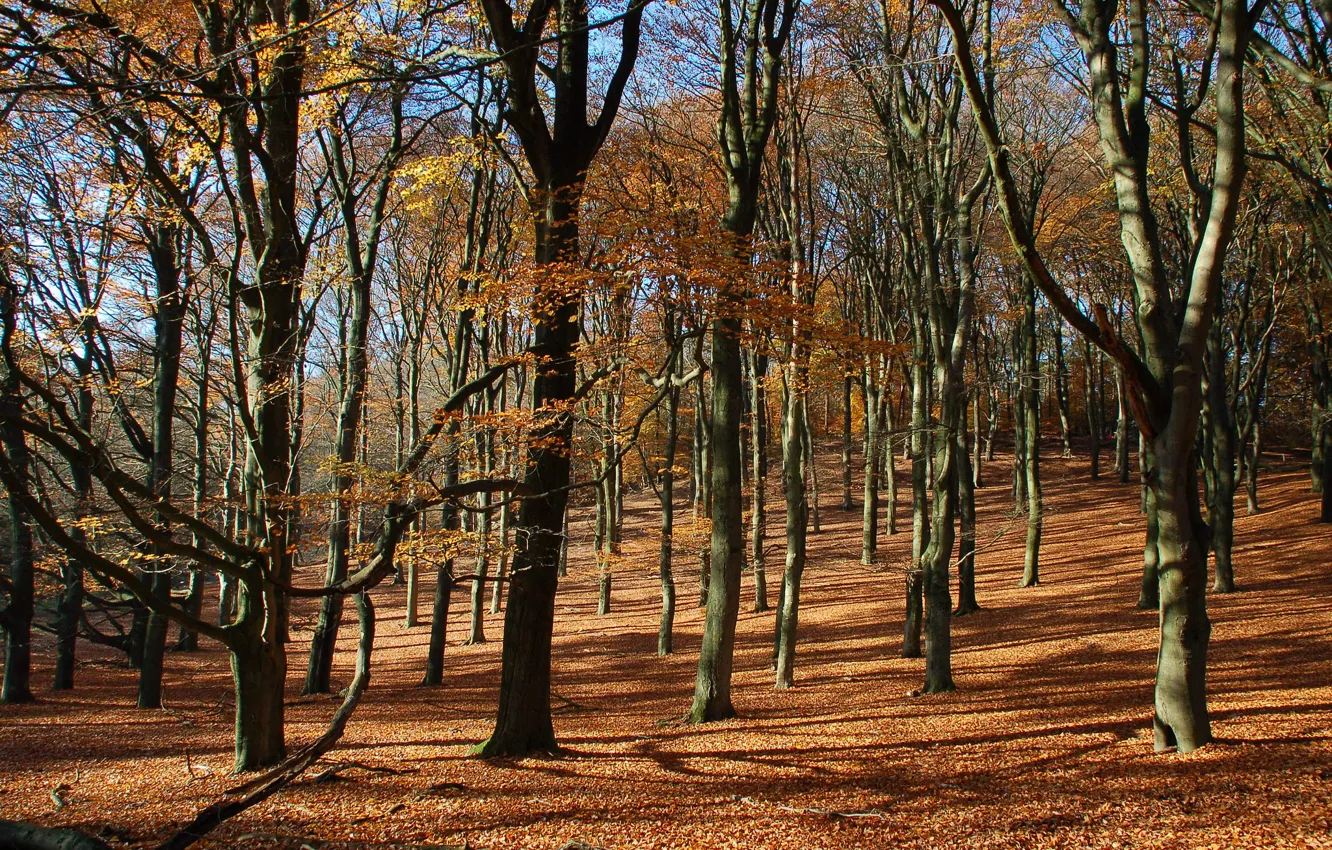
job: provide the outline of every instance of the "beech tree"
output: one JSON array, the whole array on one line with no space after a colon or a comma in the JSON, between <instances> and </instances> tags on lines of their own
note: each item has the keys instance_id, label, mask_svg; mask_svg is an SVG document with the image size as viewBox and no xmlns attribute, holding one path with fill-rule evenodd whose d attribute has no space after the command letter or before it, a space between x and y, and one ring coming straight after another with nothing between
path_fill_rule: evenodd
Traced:
<instances>
[{"instance_id":1,"label":"beech tree","mask_svg":"<svg viewBox=\"0 0 1332 850\"><path fill-rule=\"evenodd\" d=\"M1089 318L1051 274L1029 230L1000 131L971 55L968 33L959 9L947 0L932 0L945 16L958 44L957 62L988 150L1004 222L1026 269L1048 299L1072 325L1121 363L1129 386L1132 412L1150 448L1149 486L1157 519L1156 541L1161 633L1156 690L1154 727L1157 750L1173 746L1186 753L1212 741L1206 698L1206 655L1211 629L1205 602L1208 529L1200 514L1193 450L1202 403L1202 361L1219 294L1226 251L1233 231L1245 172L1243 59L1254 23L1263 6L1232 0L1217 4L1206 55L1188 96L1195 101L1214 91L1216 134L1210 186L1195 176L1195 190L1200 196L1193 229L1194 249L1180 287L1171 286L1164 261L1158 221L1150 202L1147 165L1151 127L1146 114L1151 49L1147 5L1134 2L1127 7L1129 82L1122 87L1119 53L1110 36L1119 6L1087 1L1075 9L1059 2L1054 9L1083 54L1103 154L1114 175L1125 253L1135 280L1142 351L1137 355L1115 332L1103 307Z\"/></svg>"}]
</instances>

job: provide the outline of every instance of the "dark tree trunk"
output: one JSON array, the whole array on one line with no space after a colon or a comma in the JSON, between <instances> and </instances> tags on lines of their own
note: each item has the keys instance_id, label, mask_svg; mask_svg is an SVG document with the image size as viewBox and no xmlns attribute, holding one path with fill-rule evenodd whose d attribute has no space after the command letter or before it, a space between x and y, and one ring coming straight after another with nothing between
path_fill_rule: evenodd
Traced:
<instances>
[{"instance_id":1,"label":"dark tree trunk","mask_svg":"<svg viewBox=\"0 0 1332 850\"><path fill-rule=\"evenodd\" d=\"M256 583L247 583L240 588L237 627L241 638L232 649L230 660L236 699L235 712L235 749L234 770L238 773L276 764L285 757L284 724L284 689L286 670L285 653L276 638L276 622L265 622L263 612L264 600L254 598Z\"/></svg>"},{"instance_id":2,"label":"dark tree trunk","mask_svg":"<svg viewBox=\"0 0 1332 850\"><path fill-rule=\"evenodd\" d=\"M23 703L33 700L31 688L31 634L34 611L34 556L29 514L18 493L10 492L7 497L9 516L9 581L7 604L0 611L0 624L5 634L5 663L3 679L0 683L0 703ZM13 347L17 327L18 291L6 268L0 265L0 352L3 356L4 377L0 387L0 435L3 439L4 460L15 478L26 484L31 460L23 431L17 423L23 409L17 357Z\"/></svg>"},{"instance_id":3,"label":"dark tree trunk","mask_svg":"<svg viewBox=\"0 0 1332 850\"><path fill-rule=\"evenodd\" d=\"M173 226L150 228L149 251L157 286L154 316L155 331L154 354L152 451L149 486L161 500L171 501L174 463L173 429L180 365L183 328L186 304L181 288L179 260L177 250L178 228ZM168 622L163 614L153 613L147 617L138 690L137 704L139 708L160 708L162 703L162 681ZM162 601L169 601L172 588L170 562L163 559L150 576L152 592Z\"/></svg>"},{"instance_id":4,"label":"dark tree trunk","mask_svg":"<svg viewBox=\"0 0 1332 850\"><path fill-rule=\"evenodd\" d=\"M485 757L551 752L557 748L550 707L551 655L555 599L566 532L567 486L571 478L570 446L573 421L567 413L558 409L574 396L576 372L573 352L579 336L577 298L565 293L541 293L548 307L535 329L534 347L543 354L545 365L533 377L532 404L537 416L527 451L525 484L536 495L521 502L518 519L518 547L513 557L505 615L499 702L495 730L478 751ZM536 213L537 262L546 265L569 262L578 257L578 215L582 184L574 174L554 185Z\"/></svg>"},{"instance_id":5,"label":"dark tree trunk","mask_svg":"<svg viewBox=\"0 0 1332 850\"><path fill-rule=\"evenodd\" d=\"M976 536L975 488L964 428L959 430L959 442L957 449L958 518L959 522L958 569L959 590L958 603L954 615L963 616L981 610L976 597L975 578Z\"/></svg>"}]
</instances>

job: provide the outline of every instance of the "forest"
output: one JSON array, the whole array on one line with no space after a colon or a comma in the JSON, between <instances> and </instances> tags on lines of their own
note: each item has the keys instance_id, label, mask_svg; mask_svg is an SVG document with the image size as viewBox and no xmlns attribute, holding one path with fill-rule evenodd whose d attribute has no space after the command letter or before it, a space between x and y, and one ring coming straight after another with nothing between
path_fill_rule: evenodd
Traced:
<instances>
[{"instance_id":1,"label":"forest","mask_svg":"<svg viewBox=\"0 0 1332 850\"><path fill-rule=\"evenodd\" d=\"M1332 549L1332 0L6 0L0 15L0 622L0 848L528 848L1323 847L1332 841Z\"/></svg>"}]
</instances>

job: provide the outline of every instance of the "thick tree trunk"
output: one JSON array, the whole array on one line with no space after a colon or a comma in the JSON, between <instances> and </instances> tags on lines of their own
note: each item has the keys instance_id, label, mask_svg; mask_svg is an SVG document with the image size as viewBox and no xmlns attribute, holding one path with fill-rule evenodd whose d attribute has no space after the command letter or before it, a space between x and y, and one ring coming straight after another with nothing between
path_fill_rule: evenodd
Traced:
<instances>
[{"instance_id":1,"label":"thick tree trunk","mask_svg":"<svg viewBox=\"0 0 1332 850\"><path fill-rule=\"evenodd\" d=\"M921 559L925 614L926 642L925 647L926 669L923 693L944 693L956 690L951 671L951 626L952 604L950 589L950 563L953 551L955 511L957 492L959 421L956 388L945 386L940 398L942 435L937 443L933 485L932 524L929 544Z\"/></svg>"},{"instance_id":2,"label":"thick tree trunk","mask_svg":"<svg viewBox=\"0 0 1332 850\"><path fill-rule=\"evenodd\" d=\"M444 658L446 649L449 618L453 589L455 582L453 558L447 558L438 565L432 605L432 615L424 678L421 684L425 686L437 686L443 684ZM456 528L456 518L450 510L450 516L446 517L442 525L443 528Z\"/></svg>"},{"instance_id":3,"label":"thick tree trunk","mask_svg":"<svg viewBox=\"0 0 1332 850\"><path fill-rule=\"evenodd\" d=\"M1155 697L1154 737L1157 751L1173 746L1186 754L1212 741L1206 698L1206 659L1211 629L1206 610L1208 531L1200 516L1193 459L1159 438L1154 453L1160 467L1152 487L1158 521L1160 640Z\"/></svg>"},{"instance_id":4,"label":"thick tree trunk","mask_svg":"<svg viewBox=\"0 0 1332 850\"><path fill-rule=\"evenodd\" d=\"M10 492L7 497L9 524L8 602L0 612L0 622L5 634L5 663L3 679L0 683L0 703L23 703L33 700L31 688L31 635L34 612L34 556L29 514L18 493ZM0 346L3 350L5 374L0 397L0 435L3 439L4 460L19 480L26 481L31 460L24 434L15 421L22 411L18 369L11 346L16 327L17 293L7 275L0 282Z\"/></svg>"},{"instance_id":5,"label":"thick tree trunk","mask_svg":"<svg viewBox=\"0 0 1332 850\"><path fill-rule=\"evenodd\" d=\"M238 773L273 765L285 758L284 722L285 653L257 641L251 646L231 653L231 668L236 698L234 771Z\"/></svg>"},{"instance_id":6,"label":"thick tree trunk","mask_svg":"<svg viewBox=\"0 0 1332 850\"><path fill-rule=\"evenodd\" d=\"M1158 549L1159 525L1155 496L1148 487L1145 496L1147 528L1144 549L1144 562L1137 608L1141 610L1156 610L1159 606L1159 572L1160 554Z\"/></svg>"},{"instance_id":7,"label":"thick tree trunk","mask_svg":"<svg viewBox=\"0 0 1332 850\"><path fill-rule=\"evenodd\" d=\"M286 673L286 656L276 619L266 615L276 603L276 590L257 576L239 583L235 633L236 639L228 646L235 693L235 747L234 770L239 773L276 764L285 757L284 718L284 696Z\"/></svg>"},{"instance_id":8,"label":"thick tree trunk","mask_svg":"<svg viewBox=\"0 0 1332 850\"><path fill-rule=\"evenodd\" d=\"M567 530L567 486L571 480L572 417L562 409L575 394L576 365L574 351L579 335L577 296L564 292L539 293L546 308L534 331L534 348L542 353L544 363L533 378L532 405L537 414L527 449L525 485L535 495L522 501L518 519L518 547L513 557L504 627L499 704L494 732L478 749L484 757L515 756L554 751L557 747L551 712L551 652L555 599ZM581 175L572 174L551 188L536 219L537 263L549 266L578 259L578 215L581 196Z\"/></svg>"},{"instance_id":9,"label":"thick tree trunk","mask_svg":"<svg viewBox=\"0 0 1332 850\"><path fill-rule=\"evenodd\" d=\"M74 675L77 664L77 640L84 599L83 572L82 565L76 558L67 558L62 568L62 590L57 600L55 629L56 651L53 680L53 690L60 691L74 689Z\"/></svg>"},{"instance_id":10,"label":"thick tree trunk","mask_svg":"<svg viewBox=\"0 0 1332 850\"><path fill-rule=\"evenodd\" d=\"M707 612L695 693L690 715L692 722L707 722L736 716L731 697L731 678L743 556L741 488L740 425L742 415L741 358L739 343L740 321L732 315L714 319L712 329L712 401L710 447L712 457L711 496L713 502L710 576L707 589Z\"/></svg>"}]
</instances>

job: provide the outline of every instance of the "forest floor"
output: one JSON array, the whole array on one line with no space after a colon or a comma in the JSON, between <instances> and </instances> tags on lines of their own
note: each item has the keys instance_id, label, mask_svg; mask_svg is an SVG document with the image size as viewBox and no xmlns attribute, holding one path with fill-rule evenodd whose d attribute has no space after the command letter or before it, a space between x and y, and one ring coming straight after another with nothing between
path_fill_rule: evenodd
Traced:
<instances>
[{"instance_id":1,"label":"forest floor","mask_svg":"<svg viewBox=\"0 0 1332 850\"><path fill-rule=\"evenodd\" d=\"M467 593L455 593L444 687L419 688L429 628L402 629L403 586L376 590L380 620L372 687L328 762L347 762L346 781L297 783L224 827L199 846L221 848L453 845L477 848L561 848L574 841L601 848L1019 848L1332 847L1332 548L1302 471L1293 463L1263 479L1261 514L1236 519L1237 595L1211 595L1210 705L1217 742L1189 756L1154 753L1150 728L1157 614L1135 610L1143 534L1136 485L1088 481L1085 457L1043 462L1047 507L1040 587L1018 589L1025 524L1012 519L1006 462L987 465L990 487L980 492L978 595L984 611L953 621L955 695L910 696L923 682L923 661L899 659L904 602L900 569L910 548L909 516L884 544L880 568L859 565L860 514L837 511L839 473L831 463L823 473L822 533L812 535L802 603L796 689L775 692L770 665L772 614L752 614L753 585L746 575L734 679L737 720L704 726L681 725L692 694L703 620L696 601L697 560L680 552L675 655L656 657L658 516L650 491L631 500L611 616L596 616L596 576L586 546L575 548L559 592L554 655L555 725L563 751L558 757L482 762L468 753L492 728L503 616L486 616L488 643L466 646ZM42 694L34 706L0 706L0 817L82 828L130 846L152 845L231 785L231 701L226 657L219 649L168 658L166 711L135 711L133 675L105 651L86 647L75 692ZM297 697L313 616L298 610L290 656L288 741L297 745L321 732L337 701ZM770 516L770 593L775 602L781 559L780 502ZM335 678L347 682L354 650L355 621L345 626ZM43 643L34 676L48 682L52 657ZM579 539L590 536L585 510L573 522Z\"/></svg>"}]
</instances>

